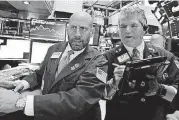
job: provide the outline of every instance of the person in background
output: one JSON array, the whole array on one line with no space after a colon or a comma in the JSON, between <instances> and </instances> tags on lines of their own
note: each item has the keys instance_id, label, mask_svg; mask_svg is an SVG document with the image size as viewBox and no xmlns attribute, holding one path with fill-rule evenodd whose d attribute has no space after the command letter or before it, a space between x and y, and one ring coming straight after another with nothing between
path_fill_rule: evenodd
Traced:
<instances>
[{"instance_id":1,"label":"person in background","mask_svg":"<svg viewBox=\"0 0 179 120\"><path fill-rule=\"evenodd\" d=\"M150 44L155 45L153 46L159 47L165 49L165 44L166 40L165 39L162 35L158 34L153 34L150 39Z\"/></svg>"},{"instance_id":2,"label":"person in background","mask_svg":"<svg viewBox=\"0 0 179 120\"><path fill-rule=\"evenodd\" d=\"M150 39L150 43L155 46L158 47L165 49L165 44L166 40L165 39L162 35L158 34L153 34ZM167 114L166 116L166 120L179 120L179 110L178 112L179 107L178 104L179 94L176 94L176 95L173 100L172 103L174 107L174 109L178 109L173 113Z\"/></svg>"},{"instance_id":3,"label":"person in background","mask_svg":"<svg viewBox=\"0 0 179 120\"><path fill-rule=\"evenodd\" d=\"M100 120L101 118L100 114L99 101L104 95L104 92L106 88L107 69L106 60L102 54L88 45L90 38L92 34L92 30L93 22L91 17L88 13L84 12L79 12L73 14L70 18L68 27L67 25L68 42L59 43L54 45L49 48L42 64L41 65L40 70L33 74L25 77L16 87L13 91L20 92L18 91L32 90L40 86L42 90L42 95L29 95L19 98L19 94L15 94L11 91L0 91L0 112L10 113L13 112L23 110L24 114L28 116L32 116L33 119L38 120ZM12 99L8 96L13 96ZM5 114L4 119L7 118ZM16 117L11 119L17 119ZM22 118L20 116L19 120Z\"/></svg>"},{"instance_id":4,"label":"person in background","mask_svg":"<svg viewBox=\"0 0 179 120\"><path fill-rule=\"evenodd\" d=\"M13 67L9 64L5 64L1 69L2 70L4 70L12 68Z\"/></svg>"},{"instance_id":5,"label":"person in background","mask_svg":"<svg viewBox=\"0 0 179 120\"><path fill-rule=\"evenodd\" d=\"M145 42L143 38L147 30L147 21L144 12L140 7L141 6L130 6L121 10L119 14L119 18L118 22L119 28L119 33L121 37L121 42L118 47L115 48L108 51L104 54L108 61L108 80L112 80L118 82L119 86L115 86L116 94L112 98L112 100L107 101L106 111L106 115L105 120L164 120L166 116L166 112L167 112L173 99L177 93L178 84L179 76L179 65L178 58L171 53L166 50L160 48ZM143 74L139 74L138 71L133 71L133 80L129 81L125 79L123 75L126 67L125 64L128 61L138 61L149 58L150 59L158 56L163 56L167 57L166 64L158 63L147 69L151 70ZM146 91L142 91L137 87L137 80L141 77L143 77L143 84L139 87L146 87ZM119 90L121 90L123 80L126 80L126 84L123 88L125 88L123 92Z\"/></svg>"}]
</instances>

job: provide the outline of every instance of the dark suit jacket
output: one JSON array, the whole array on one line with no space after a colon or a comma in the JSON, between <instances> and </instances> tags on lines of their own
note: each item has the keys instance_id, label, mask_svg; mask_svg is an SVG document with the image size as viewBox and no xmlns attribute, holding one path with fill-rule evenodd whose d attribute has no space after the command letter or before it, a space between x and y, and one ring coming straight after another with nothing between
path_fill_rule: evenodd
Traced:
<instances>
[{"instance_id":1,"label":"dark suit jacket","mask_svg":"<svg viewBox=\"0 0 179 120\"><path fill-rule=\"evenodd\" d=\"M124 96L120 97L118 95L119 92L117 92L111 101L107 101L106 113L106 117L105 120L163 120L168 109L170 105L170 103L158 96L154 96L145 98L145 102L141 102L140 100L140 96L129 96L130 100L126 101L124 98ZM154 67L155 71L156 69L156 74L159 79L158 82L164 84L168 85L172 85L176 88L178 87L179 73L179 64L175 61L179 59L177 58L171 53L163 49L161 49L150 44L145 44L145 46L143 54L144 58L160 56L166 56L168 61L170 62L169 65L166 70L164 70L162 65L159 66L161 67ZM108 79L110 79L113 77L113 73L114 67L111 63L115 63L119 64L119 62L117 58L125 54L128 55L128 53L126 49L122 43L118 46L118 47L108 51L104 54L108 61ZM162 78L163 74L163 73L167 73L168 77L168 78L164 79ZM140 74L136 74L136 76L140 77L141 75Z\"/></svg>"},{"instance_id":2,"label":"dark suit jacket","mask_svg":"<svg viewBox=\"0 0 179 120\"><path fill-rule=\"evenodd\" d=\"M61 56L67 45L67 43L63 43L61 44L56 44L50 47L46 55L39 71L36 72L36 73L25 78L30 85L31 89L35 88L41 84L42 78L44 81L44 87L42 91L43 95L35 96L34 99L34 109L35 117L34 115L35 120L101 120L99 105L98 101L102 98L105 87L106 80L104 75L107 71L106 59L96 50L89 46L80 54L75 58L61 71L59 75L55 79L55 74L60 58L50 58L54 52L61 52ZM97 79L97 75L105 79ZM104 72L99 72L99 69Z\"/></svg>"}]
</instances>

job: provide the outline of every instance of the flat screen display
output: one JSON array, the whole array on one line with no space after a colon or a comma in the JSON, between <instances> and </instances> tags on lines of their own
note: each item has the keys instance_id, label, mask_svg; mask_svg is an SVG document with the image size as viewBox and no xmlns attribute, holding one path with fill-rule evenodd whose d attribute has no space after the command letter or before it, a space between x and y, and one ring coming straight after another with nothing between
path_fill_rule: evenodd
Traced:
<instances>
[{"instance_id":1,"label":"flat screen display","mask_svg":"<svg viewBox=\"0 0 179 120\"><path fill-rule=\"evenodd\" d=\"M59 21L46 20L42 20L32 19L31 23L30 32L30 38L35 39L46 39L54 41L63 41L65 40L66 30L65 31L66 27L66 23Z\"/></svg>"},{"instance_id":2,"label":"flat screen display","mask_svg":"<svg viewBox=\"0 0 179 120\"><path fill-rule=\"evenodd\" d=\"M0 18L1 31L1 35L13 36L13 37L15 36L28 38L29 36L30 24L30 20L22 19L16 19L4 18Z\"/></svg>"}]
</instances>

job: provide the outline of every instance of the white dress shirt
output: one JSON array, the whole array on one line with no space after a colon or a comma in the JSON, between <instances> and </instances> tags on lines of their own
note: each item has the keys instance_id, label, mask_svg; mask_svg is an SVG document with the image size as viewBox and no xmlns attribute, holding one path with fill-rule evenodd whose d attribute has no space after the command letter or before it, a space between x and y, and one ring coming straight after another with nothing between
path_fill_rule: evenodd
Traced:
<instances>
[{"instance_id":1,"label":"white dress shirt","mask_svg":"<svg viewBox=\"0 0 179 120\"><path fill-rule=\"evenodd\" d=\"M143 40L142 43L138 46L135 48L139 51L140 55L139 57L141 61L143 58L143 53L145 45ZM133 50L134 48L133 47L129 47L124 44L124 45L128 52L132 57L133 54Z\"/></svg>"},{"instance_id":2,"label":"white dress shirt","mask_svg":"<svg viewBox=\"0 0 179 120\"><path fill-rule=\"evenodd\" d=\"M83 50L78 51L74 51L73 50L74 54L70 55L70 59L69 63L71 61L77 56L84 51L85 48L81 49ZM71 50L72 50L70 45L68 44L63 54L62 55L61 59L60 60L69 53L67 52Z\"/></svg>"}]
</instances>

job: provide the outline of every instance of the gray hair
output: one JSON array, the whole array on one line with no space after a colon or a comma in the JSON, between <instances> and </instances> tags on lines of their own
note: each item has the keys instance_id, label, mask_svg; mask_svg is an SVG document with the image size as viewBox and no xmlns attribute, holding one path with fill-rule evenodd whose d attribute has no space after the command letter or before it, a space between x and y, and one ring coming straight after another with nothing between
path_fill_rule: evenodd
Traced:
<instances>
[{"instance_id":1,"label":"gray hair","mask_svg":"<svg viewBox=\"0 0 179 120\"><path fill-rule=\"evenodd\" d=\"M127 18L133 16L139 17L138 18L139 22L143 25L141 26L147 26L147 20L145 15L145 11L138 6L136 5L131 6L127 7L123 9L122 8L119 14L118 24L119 22L120 24L120 18Z\"/></svg>"}]
</instances>

